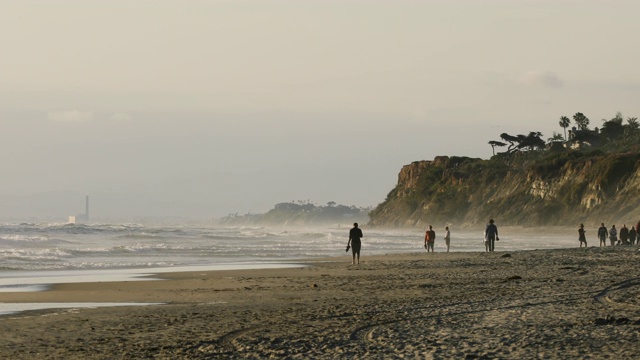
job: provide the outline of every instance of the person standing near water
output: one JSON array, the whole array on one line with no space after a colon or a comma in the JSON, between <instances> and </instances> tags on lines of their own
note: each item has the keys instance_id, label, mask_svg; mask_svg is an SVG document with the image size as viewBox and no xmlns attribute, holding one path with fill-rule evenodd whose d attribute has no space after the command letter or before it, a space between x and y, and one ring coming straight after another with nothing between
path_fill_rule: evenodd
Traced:
<instances>
[{"instance_id":1,"label":"person standing near water","mask_svg":"<svg viewBox=\"0 0 640 360\"><path fill-rule=\"evenodd\" d=\"M425 234L425 237L424 246L426 250L427 248L427 252L434 252L434 247L435 239L436 235L434 230L433 230L431 225L429 225L428 229Z\"/></svg>"},{"instance_id":2,"label":"person standing near water","mask_svg":"<svg viewBox=\"0 0 640 360\"><path fill-rule=\"evenodd\" d=\"M495 241L499 241L498 231L497 227L494 223L494 219L490 219L489 222L490 223L486 225L484 236L485 234L486 247L486 251L489 252L493 252L495 248Z\"/></svg>"},{"instance_id":3,"label":"person standing near water","mask_svg":"<svg viewBox=\"0 0 640 360\"><path fill-rule=\"evenodd\" d=\"M580 248L582 248L583 242L585 248L587 247L587 243L585 234L584 225L582 224L580 224L580 228L578 230L579 236Z\"/></svg>"},{"instance_id":4,"label":"person standing near water","mask_svg":"<svg viewBox=\"0 0 640 360\"><path fill-rule=\"evenodd\" d=\"M363 236L362 230L358 227L358 223L353 223L353 227L350 231L349 236L349 240L347 246L347 252L349 247L351 247L352 253L352 264L359 264L360 253L361 247L361 240L360 240Z\"/></svg>"},{"instance_id":5,"label":"person standing near water","mask_svg":"<svg viewBox=\"0 0 640 360\"><path fill-rule=\"evenodd\" d=\"M628 239L629 235L629 231L625 224L623 224L623 226L620 230L619 236L620 234L620 239L623 245L629 245Z\"/></svg>"},{"instance_id":6,"label":"person standing near water","mask_svg":"<svg viewBox=\"0 0 640 360\"><path fill-rule=\"evenodd\" d=\"M635 245L637 234L636 228L633 225L629 231L629 240L631 245Z\"/></svg>"},{"instance_id":7,"label":"person standing near water","mask_svg":"<svg viewBox=\"0 0 640 360\"><path fill-rule=\"evenodd\" d=\"M608 231L604 223L601 223L601 227L598 230L598 237L600 241L600 247L606 247L606 240L609 235Z\"/></svg>"},{"instance_id":8,"label":"person standing near water","mask_svg":"<svg viewBox=\"0 0 640 360\"><path fill-rule=\"evenodd\" d=\"M612 226L609 230L609 237L611 246L615 246L616 243L618 239L617 238L617 231L614 224Z\"/></svg>"},{"instance_id":9,"label":"person standing near water","mask_svg":"<svg viewBox=\"0 0 640 360\"><path fill-rule=\"evenodd\" d=\"M450 248L450 231L448 226L446 226L445 229L446 230L445 237L444 237L447 248L447 252L449 252Z\"/></svg>"}]
</instances>

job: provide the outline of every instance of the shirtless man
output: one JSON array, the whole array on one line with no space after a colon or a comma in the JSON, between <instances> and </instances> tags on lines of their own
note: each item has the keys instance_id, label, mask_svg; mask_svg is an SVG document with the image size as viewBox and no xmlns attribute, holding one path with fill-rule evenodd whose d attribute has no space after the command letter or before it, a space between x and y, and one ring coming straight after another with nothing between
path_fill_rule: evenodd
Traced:
<instances>
[{"instance_id":1,"label":"shirtless man","mask_svg":"<svg viewBox=\"0 0 640 360\"><path fill-rule=\"evenodd\" d=\"M424 246L428 253L429 252L434 252L434 248L435 238L436 235L434 230L433 230L431 225L429 225L428 229L425 234Z\"/></svg>"}]
</instances>

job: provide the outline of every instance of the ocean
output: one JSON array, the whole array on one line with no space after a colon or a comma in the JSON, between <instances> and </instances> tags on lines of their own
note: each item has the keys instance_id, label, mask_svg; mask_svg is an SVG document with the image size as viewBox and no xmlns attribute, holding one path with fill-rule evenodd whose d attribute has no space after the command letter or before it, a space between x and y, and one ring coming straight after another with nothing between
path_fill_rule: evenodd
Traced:
<instances>
[{"instance_id":1,"label":"ocean","mask_svg":"<svg viewBox=\"0 0 640 360\"><path fill-rule=\"evenodd\" d=\"M215 267L232 264L267 264L344 255L350 226L341 226L310 228L185 226L152 226L137 224L22 224L0 224L0 277L7 272L36 271L40 272L177 268L187 266L206 266ZM502 229L501 241L496 244L496 251L504 251L574 247L578 245L577 235L567 230L537 231L533 229ZM419 230L391 230L369 229L364 225L362 257L373 254L421 252L425 232ZM474 232L458 232L452 227L451 251L484 251L481 228ZM442 236L445 230L434 229L439 235L436 240L435 251L442 251L446 249Z\"/></svg>"},{"instance_id":2,"label":"ocean","mask_svg":"<svg viewBox=\"0 0 640 360\"><path fill-rule=\"evenodd\" d=\"M0 225L0 292L41 291L56 283L122 281L150 280L142 277L150 274L167 272L233 269L301 267L304 261L339 256L351 256L345 252L350 225L308 228L191 226L153 226L138 224L90 224L22 223ZM506 251L574 247L578 246L577 230L556 229L540 231L513 228L500 230L500 241L496 243L496 251ZM362 261L369 255L399 253L424 252L423 244L424 234L423 230L391 230L371 229L363 226ZM457 231L452 226L450 251L483 252L482 227L475 231ZM53 307L76 307L119 306L123 304L20 304L0 303L0 314L9 314L25 310ZM435 252L447 251L443 238L444 230L435 229L437 233ZM591 246L598 244L587 236ZM345 265L351 261L347 257Z\"/></svg>"}]
</instances>

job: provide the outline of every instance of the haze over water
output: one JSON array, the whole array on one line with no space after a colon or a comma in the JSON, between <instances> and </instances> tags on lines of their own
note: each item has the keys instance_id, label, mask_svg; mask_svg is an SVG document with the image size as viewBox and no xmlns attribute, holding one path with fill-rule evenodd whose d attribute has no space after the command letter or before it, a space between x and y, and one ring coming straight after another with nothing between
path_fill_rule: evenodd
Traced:
<instances>
[{"instance_id":1,"label":"haze over water","mask_svg":"<svg viewBox=\"0 0 640 360\"><path fill-rule=\"evenodd\" d=\"M345 255L349 226L318 227L314 228L182 226L152 226L136 224L113 225L109 224L76 225L62 224L2 224L0 228L0 276L3 271L36 271L155 268L190 266L213 266L232 263L245 263L278 262L302 259L313 259ZM417 252L423 251L422 246L424 234L421 230L392 230L370 229L364 226L363 257L375 254ZM576 235L564 230L545 231L541 233L516 229L503 229L496 247L499 251L572 247L577 245ZM463 231L459 232L452 228L452 251L484 251L481 228L476 232ZM436 240L436 251L444 251L443 230L435 229L439 234Z\"/></svg>"}]
</instances>

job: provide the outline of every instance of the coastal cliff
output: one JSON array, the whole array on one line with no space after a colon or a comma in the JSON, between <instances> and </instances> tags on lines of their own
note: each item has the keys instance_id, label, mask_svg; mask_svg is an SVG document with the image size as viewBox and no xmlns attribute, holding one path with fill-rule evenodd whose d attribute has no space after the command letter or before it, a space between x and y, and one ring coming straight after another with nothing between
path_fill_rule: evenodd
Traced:
<instances>
[{"instance_id":1,"label":"coastal cliff","mask_svg":"<svg viewBox=\"0 0 640 360\"><path fill-rule=\"evenodd\" d=\"M632 151L607 155L601 151L583 152L564 152L542 156L530 153L501 154L489 160L474 158L441 156L429 161L417 161L403 167L398 176L397 184L384 201L370 213L370 225L380 227L424 227L429 224L437 225L454 224L460 227L468 227L482 225L490 218L494 218L502 225L526 226L591 224L619 224L626 223L629 227L640 219L640 153L637 148Z\"/></svg>"}]
</instances>

